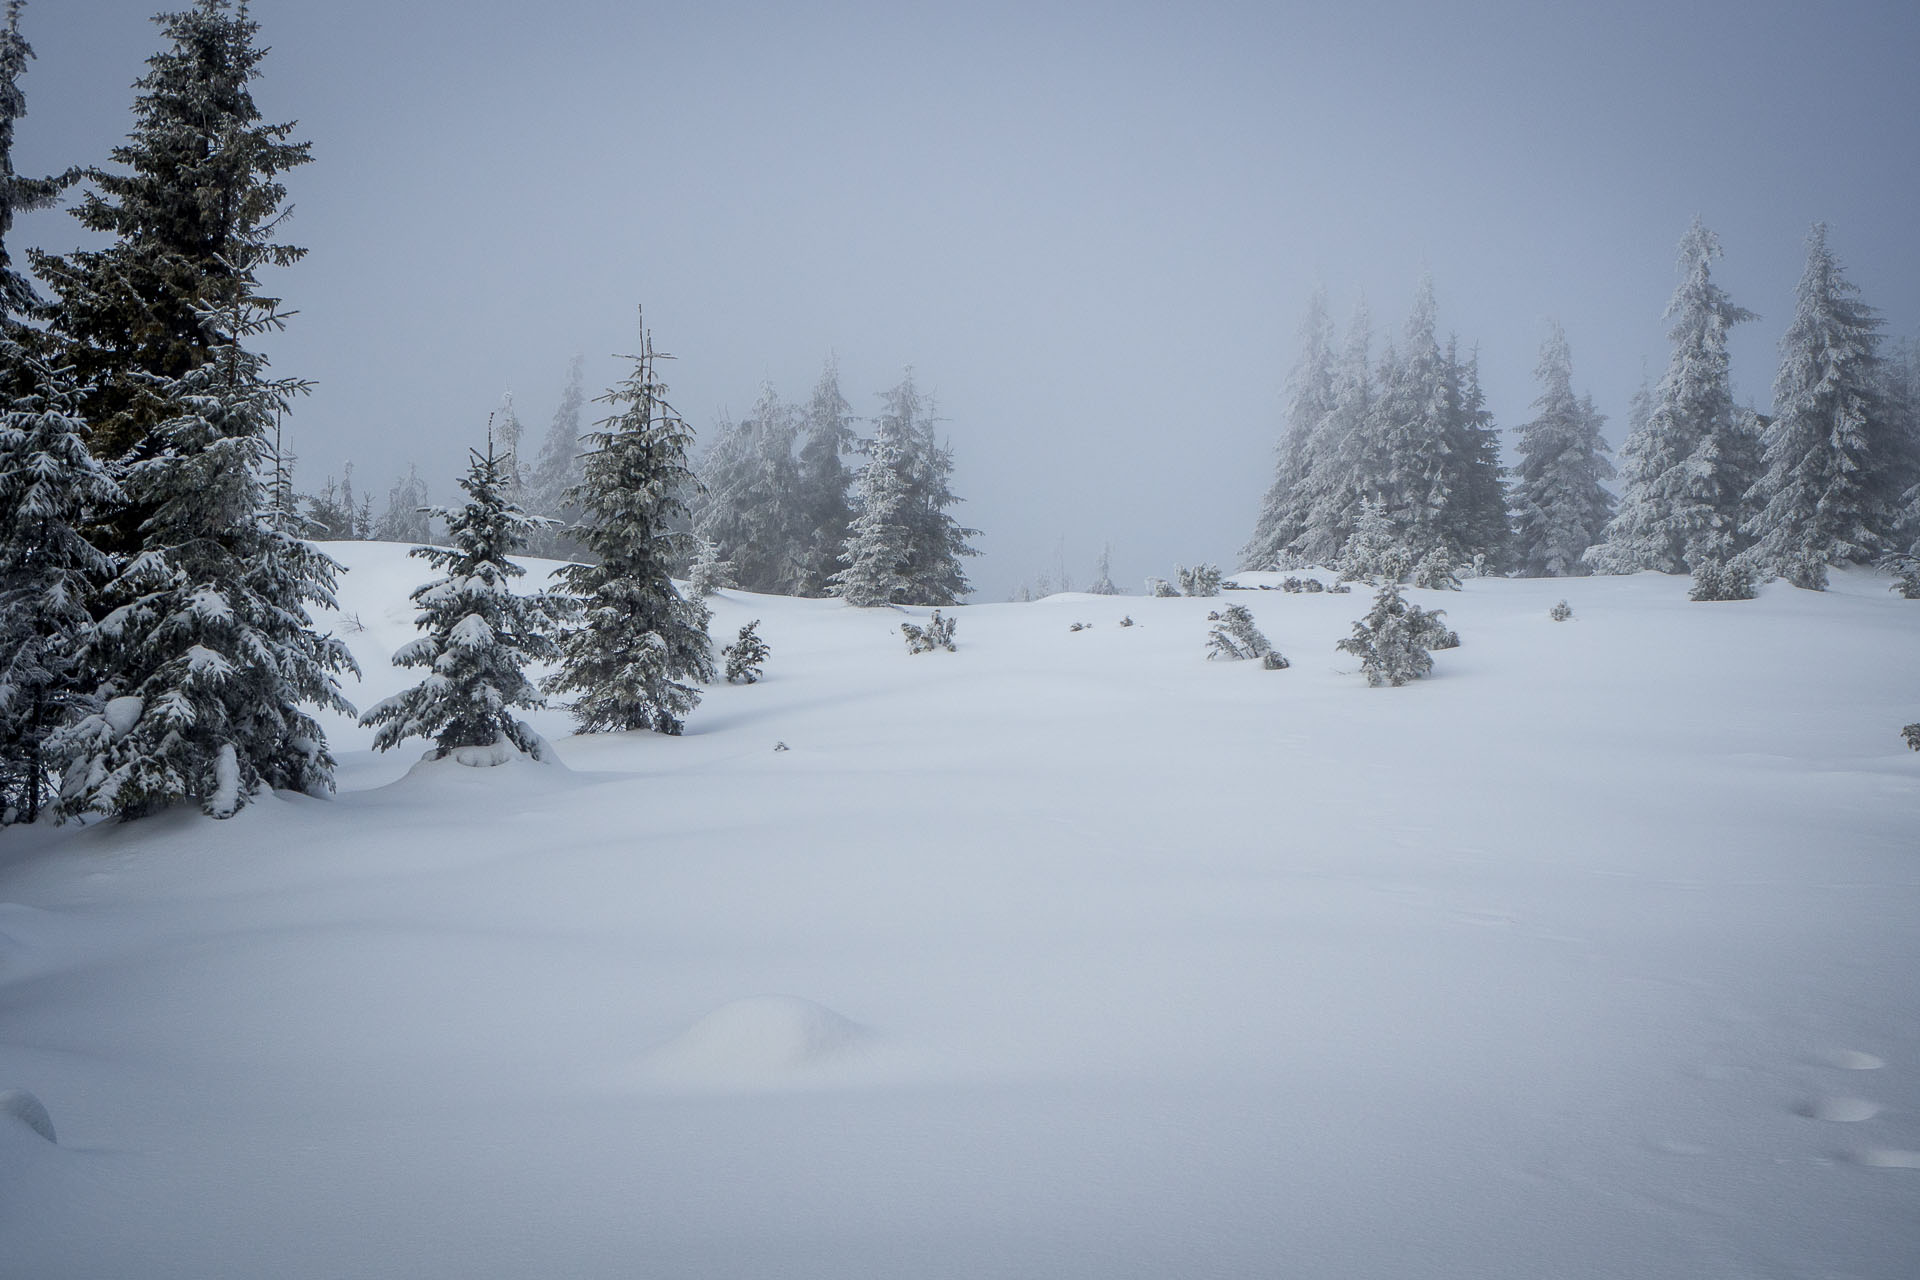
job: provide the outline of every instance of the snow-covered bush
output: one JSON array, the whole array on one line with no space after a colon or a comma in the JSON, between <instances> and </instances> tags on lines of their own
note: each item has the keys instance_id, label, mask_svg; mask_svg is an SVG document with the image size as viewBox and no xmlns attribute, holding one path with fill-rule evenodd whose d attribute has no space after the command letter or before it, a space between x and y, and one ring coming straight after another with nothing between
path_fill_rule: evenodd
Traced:
<instances>
[{"instance_id":1,"label":"snow-covered bush","mask_svg":"<svg viewBox=\"0 0 1920 1280\"><path fill-rule=\"evenodd\" d=\"M940 611L935 609L925 628L907 623L900 624L910 654L917 654L943 648L950 652L955 651L954 633L958 618L943 618Z\"/></svg>"},{"instance_id":2,"label":"snow-covered bush","mask_svg":"<svg viewBox=\"0 0 1920 1280\"><path fill-rule=\"evenodd\" d=\"M1208 659L1242 660L1262 657L1272 650L1271 643L1256 627L1251 614L1245 606L1236 604L1209 614L1209 621L1214 623L1208 638Z\"/></svg>"},{"instance_id":3,"label":"snow-covered bush","mask_svg":"<svg viewBox=\"0 0 1920 1280\"><path fill-rule=\"evenodd\" d=\"M1908 746L1913 750L1920 751L1920 722L1903 726L1902 735Z\"/></svg>"},{"instance_id":4,"label":"snow-covered bush","mask_svg":"<svg viewBox=\"0 0 1920 1280\"><path fill-rule=\"evenodd\" d=\"M1132 627L1137 625L1130 615L1126 615L1119 621L1118 625L1122 627Z\"/></svg>"},{"instance_id":5,"label":"snow-covered bush","mask_svg":"<svg viewBox=\"0 0 1920 1280\"><path fill-rule=\"evenodd\" d=\"M1459 590L1461 585L1448 556L1443 548L1435 547L1413 569L1413 585L1420 588L1442 590Z\"/></svg>"},{"instance_id":6,"label":"snow-covered bush","mask_svg":"<svg viewBox=\"0 0 1920 1280\"><path fill-rule=\"evenodd\" d=\"M1177 571L1180 593L1189 597L1213 597L1221 594L1223 574L1217 565L1202 564L1191 568L1182 565Z\"/></svg>"},{"instance_id":7,"label":"snow-covered bush","mask_svg":"<svg viewBox=\"0 0 1920 1280\"><path fill-rule=\"evenodd\" d=\"M1091 629L1092 623L1074 622L1068 628L1070 632L1079 632Z\"/></svg>"},{"instance_id":8,"label":"snow-covered bush","mask_svg":"<svg viewBox=\"0 0 1920 1280\"><path fill-rule=\"evenodd\" d=\"M1338 642L1336 648L1362 658L1362 670L1370 686L1391 685L1397 687L1428 674L1433 666L1429 648L1458 646L1458 637L1442 624L1443 611L1428 611L1404 601L1397 584L1390 581L1380 588L1369 616L1354 624L1354 635Z\"/></svg>"},{"instance_id":9,"label":"snow-covered bush","mask_svg":"<svg viewBox=\"0 0 1920 1280\"><path fill-rule=\"evenodd\" d=\"M763 676L762 665L769 655L769 647L756 631L759 620L757 619L740 628L735 642L721 649L725 661L725 677L728 683L755 683Z\"/></svg>"},{"instance_id":10,"label":"snow-covered bush","mask_svg":"<svg viewBox=\"0 0 1920 1280\"><path fill-rule=\"evenodd\" d=\"M1563 622L1571 619L1572 611L1567 600L1563 599L1550 609L1550 618L1557 622Z\"/></svg>"},{"instance_id":11,"label":"snow-covered bush","mask_svg":"<svg viewBox=\"0 0 1920 1280\"><path fill-rule=\"evenodd\" d=\"M1903 598L1911 600L1920 599L1920 555L1898 555L1887 558L1884 565L1894 572L1895 580L1890 589L1899 593Z\"/></svg>"},{"instance_id":12,"label":"snow-covered bush","mask_svg":"<svg viewBox=\"0 0 1920 1280\"><path fill-rule=\"evenodd\" d=\"M1164 578L1156 577L1149 577L1146 581L1148 595L1159 598L1170 598L1180 596L1180 591Z\"/></svg>"},{"instance_id":13,"label":"snow-covered bush","mask_svg":"<svg viewBox=\"0 0 1920 1280\"><path fill-rule=\"evenodd\" d=\"M1689 592L1689 599L1696 602L1749 600L1755 598L1756 593L1753 570L1740 560L1729 562L1712 559L1702 561L1695 570L1693 585Z\"/></svg>"},{"instance_id":14,"label":"snow-covered bush","mask_svg":"<svg viewBox=\"0 0 1920 1280\"><path fill-rule=\"evenodd\" d=\"M1350 594L1352 589L1346 582L1337 581L1325 587L1326 592L1332 594ZM1306 588L1310 592L1320 589L1317 585ZM1314 582L1310 578L1308 582Z\"/></svg>"},{"instance_id":15,"label":"snow-covered bush","mask_svg":"<svg viewBox=\"0 0 1920 1280\"><path fill-rule=\"evenodd\" d=\"M1281 584L1281 589L1286 592L1293 593L1320 593L1327 589L1318 579L1309 577L1304 579L1296 576L1288 576Z\"/></svg>"},{"instance_id":16,"label":"snow-covered bush","mask_svg":"<svg viewBox=\"0 0 1920 1280\"><path fill-rule=\"evenodd\" d=\"M1271 649L1261 656L1261 664L1264 669L1272 670L1287 669L1291 663L1276 649Z\"/></svg>"}]
</instances>

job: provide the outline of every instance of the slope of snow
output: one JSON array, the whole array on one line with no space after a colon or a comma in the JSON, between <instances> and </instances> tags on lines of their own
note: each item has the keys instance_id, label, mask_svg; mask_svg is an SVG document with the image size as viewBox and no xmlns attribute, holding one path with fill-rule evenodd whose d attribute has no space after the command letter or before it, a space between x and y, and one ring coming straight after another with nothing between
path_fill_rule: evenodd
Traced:
<instances>
[{"instance_id":1,"label":"slope of snow","mask_svg":"<svg viewBox=\"0 0 1920 1280\"><path fill-rule=\"evenodd\" d=\"M908 656L897 624L928 614L724 593L714 600L716 645L755 618L773 651L760 685L710 688L683 736L570 736L563 711L534 714L560 763L418 764L424 741L375 757L367 731L330 719L343 789L332 801L270 795L224 823L178 811L133 824L0 832L0 1086L37 1097L59 1142L0 1112L0 1273L33 1277L1042 1276L1875 1277L1920 1275L1920 760L1897 736L1920 712L1920 609L1861 572L1816 595L1773 584L1754 602L1691 604L1676 577L1470 582L1462 593L1412 593L1462 634L1425 682L1371 691L1335 647L1369 597L1248 590L1213 601L1070 596L959 609L958 652ZM342 626L366 673L348 695L365 708L413 677L386 664L413 632L407 593L427 575L397 547L343 543ZM1207 611L1243 602L1293 667L1204 661Z\"/></svg>"}]
</instances>

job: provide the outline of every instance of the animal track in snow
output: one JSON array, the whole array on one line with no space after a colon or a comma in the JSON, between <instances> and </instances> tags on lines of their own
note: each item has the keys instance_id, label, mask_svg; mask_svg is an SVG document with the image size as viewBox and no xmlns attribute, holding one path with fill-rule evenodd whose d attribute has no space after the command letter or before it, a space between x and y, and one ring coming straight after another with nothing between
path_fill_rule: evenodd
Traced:
<instances>
[{"instance_id":1,"label":"animal track in snow","mask_svg":"<svg viewBox=\"0 0 1920 1280\"><path fill-rule=\"evenodd\" d=\"M1868 1120L1882 1111L1880 1105L1865 1099L1842 1096L1817 1096L1800 1100L1793 1108L1795 1113L1806 1118L1828 1122L1850 1123Z\"/></svg>"}]
</instances>

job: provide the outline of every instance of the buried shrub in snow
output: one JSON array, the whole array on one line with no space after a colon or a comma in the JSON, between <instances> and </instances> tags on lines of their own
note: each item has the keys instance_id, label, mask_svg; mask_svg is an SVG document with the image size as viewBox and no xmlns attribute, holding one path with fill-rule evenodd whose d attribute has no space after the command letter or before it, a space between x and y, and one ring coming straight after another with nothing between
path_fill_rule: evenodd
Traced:
<instances>
[{"instance_id":1,"label":"buried shrub in snow","mask_svg":"<svg viewBox=\"0 0 1920 1280\"><path fill-rule=\"evenodd\" d=\"M1569 620L1572 616L1572 611L1568 602L1564 598L1551 608L1549 617L1556 622L1563 622Z\"/></svg>"},{"instance_id":2,"label":"buried shrub in snow","mask_svg":"<svg viewBox=\"0 0 1920 1280\"><path fill-rule=\"evenodd\" d=\"M943 648L950 652L955 651L954 633L958 618L943 618L937 608L924 628L907 622L900 625L910 654L917 654Z\"/></svg>"},{"instance_id":3,"label":"buried shrub in snow","mask_svg":"<svg viewBox=\"0 0 1920 1280\"><path fill-rule=\"evenodd\" d=\"M721 649L725 661L725 677L728 683L755 683L763 676L762 666L770 651L765 641L755 631L760 620L756 619L740 628L735 642Z\"/></svg>"},{"instance_id":4,"label":"buried shrub in snow","mask_svg":"<svg viewBox=\"0 0 1920 1280\"><path fill-rule=\"evenodd\" d=\"M1180 591L1164 578L1156 577L1149 577L1146 581L1147 590L1149 595L1158 598L1172 598L1181 595Z\"/></svg>"},{"instance_id":5,"label":"buried shrub in snow","mask_svg":"<svg viewBox=\"0 0 1920 1280\"><path fill-rule=\"evenodd\" d=\"M1908 746L1913 750L1920 751L1920 722L1903 726L1902 735Z\"/></svg>"},{"instance_id":6,"label":"buried shrub in snow","mask_svg":"<svg viewBox=\"0 0 1920 1280\"><path fill-rule=\"evenodd\" d=\"M1234 604L1221 611L1211 612L1208 617L1214 624L1208 636L1208 659L1242 660L1262 657L1272 651L1271 643L1256 627L1251 614L1245 606Z\"/></svg>"},{"instance_id":7,"label":"buried shrub in snow","mask_svg":"<svg viewBox=\"0 0 1920 1280\"><path fill-rule=\"evenodd\" d=\"M1428 674L1433 666L1429 649L1457 647L1459 637L1441 623L1444 611L1428 611L1405 601L1396 584L1390 581L1380 588L1368 617L1354 624L1354 635L1338 642L1336 648L1362 658L1362 670L1372 688L1387 685L1397 687Z\"/></svg>"},{"instance_id":8,"label":"buried shrub in snow","mask_svg":"<svg viewBox=\"0 0 1920 1280\"><path fill-rule=\"evenodd\" d=\"M1420 588L1442 590L1460 590L1461 584L1444 549L1436 547L1415 566L1412 572L1413 585Z\"/></svg>"},{"instance_id":9,"label":"buried shrub in snow","mask_svg":"<svg viewBox=\"0 0 1920 1280\"><path fill-rule=\"evenodd\" d=\"M1190 597L1212 597L1221 594L1223 573L1216 565L1203 564L1190 568L1182 565L1177 571L1180 593Z\"/></svg>"},{"instance_id":10,"label":"buried shrub in snow","mask_svg":"<svg viewBox=\"0 0 1920 1280\"><path fill-rule=\"evenodd\" d=\"M1287 669L1291 663L1276 649L1270 649L1260 657L1263 669L1272 670Z\"/></svg>"},{"instance_id":11,"label":"buried shrub in snow","mask_svg":"<svg viewBox=\"0 0 1920 1280\"><path fill-rule=\"evenodd\" d=\"M1693 584L1689 592L1689 600L1697 602L1751 600L1756 595L1753 571L1749 566L1737 560L1729 563L1708 559L1701 562L1695 570Z\"/></svg>"},{"instance_id":12,"label":"buried shrub in snow","mask_svg":"<svg viewBox=\"0 0 1920 1280\"><path fill-rule=\"evenodd\" d=\"M1903 598L1911 600L1920 599L1920 554L1891 556L1884 564L1894 572L1896 578L1890 589L1899 593Z\"/></svg>"}]
</instances>

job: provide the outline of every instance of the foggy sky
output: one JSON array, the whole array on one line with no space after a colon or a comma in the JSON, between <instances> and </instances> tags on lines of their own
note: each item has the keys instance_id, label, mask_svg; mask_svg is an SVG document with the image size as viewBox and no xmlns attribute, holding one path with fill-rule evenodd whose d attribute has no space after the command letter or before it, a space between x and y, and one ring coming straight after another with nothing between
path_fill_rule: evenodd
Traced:
<instances>
[{"instance_id":1,"label":"foggy sky","mask_svg":"<svg viewBox=\"0 0 1920 1280\"><path fill-rule=\"evenodd\" d=\"M305 262L267 281L299 314L271 347L277 372L317 381L288 424L303 491L350 461L380 507L392 477L416 462L440 502L508 389L536 451L577 351L594 395L620 375L642 302L678 408L698 429L750 407L763 380L801 401L833 352L855 412L868 415L909 364L947 422L963 522L982 528L975 600L1001 599L1061 551L1080 585L1107 540L1121 588L1203 559L1231 566L1268 483L1297 329L1312 289L1325 285L1340 326L1364 293L1380 338L1397 334L1421 271L1434 274L1442 328L1479 347L1490 407L1508 432L1529 416L1533 368L1549 317L1565 324L1579 388L1595 394L1617 445L1633 388L1662 369L1677 242L1696 212L1723 240L1717 280L1761 319L1735 331L1736 395L1765 409L1811 221L1825 219L1843 266L1898 336L1919 333L1920 4L1902 3L1535 4L1149 5L792 5L254 0L269 56L254 92L267 121L297 120L316 160L288 177ZM131 125L132 82L158 47L157 0L30 0L22 25L35 50L14 160L25 174L104 162ZM66 214L23 216L12 241L63 251L89 242Z\"/></svg>"}]
</instances>

